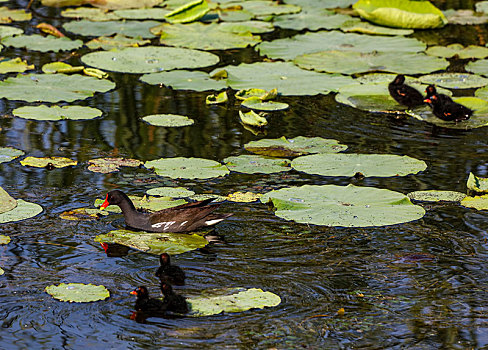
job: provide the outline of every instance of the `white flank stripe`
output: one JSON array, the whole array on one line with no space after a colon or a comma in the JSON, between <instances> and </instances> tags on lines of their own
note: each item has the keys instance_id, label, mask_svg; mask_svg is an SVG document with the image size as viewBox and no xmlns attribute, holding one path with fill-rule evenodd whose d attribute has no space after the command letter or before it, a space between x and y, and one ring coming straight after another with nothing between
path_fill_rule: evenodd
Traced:
<instances>
[{"instance_id":1,"label":"white flank stripe","mask_svg":"<svg viewBox=\"0 0 488 350\"><path fill-rule=\"evenodd\" d=\"M185 221L183 222L179 225L180 227L186 224L188 221Z\"/></svg>"},{"instance_id":2,"label":"white flank stripe","mask_svg":"<svg viewBox=\"0 0 488 350\"><path fill-rule=\"evenodd\" d=\"M169 222L163 222L157 223L152 225L153 228L158 228L163 226L164 224L164 230L166 230L177 221L171 221Z\"/></svg>"},{"instance_id":3,"label":"white flank stripe","mask_svg":"<svg viewBox=\"0 0 488 350\"><path fill-rule=\"evenodd\" d=\"M205 222L205 224L211 226L209 225L213 225L219 222L225 220L223 219L213 219L215 220L210 220Z\"/></svg>"}]
</instances>

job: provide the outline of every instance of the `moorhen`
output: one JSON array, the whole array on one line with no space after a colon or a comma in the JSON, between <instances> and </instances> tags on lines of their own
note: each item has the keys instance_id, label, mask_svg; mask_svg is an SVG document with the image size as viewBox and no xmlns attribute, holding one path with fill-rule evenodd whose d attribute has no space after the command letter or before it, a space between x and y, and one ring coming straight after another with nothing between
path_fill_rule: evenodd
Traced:
<instances>
[{"instance_id":1,"label":"moorhen","mask_svg":"<svg viewBox=\"0 0 488 350\"><path fill-rule=\"evenodd\" d=\"M444 103L441 102L441 97L438 96L438 94L435 94L424 100L427 103L433 108L433 114L440 119L446 121L454 121L456 122L469 119L473 112L470 108L464 106L451 100L451 101L444 100Z\"/></svg>"},{"instance_id":2,"label":"moorhen","mask_svg":"<svg viewBox=\"0 0 488 350\"><path fill-rule=\"evenodd\" d=\"M412 87L404 84L405 80L405 76L399 73L391 83L389 83L388 88L390 94L394 100L401 104L411 108L422 105L424 103L424 99L422 95L419 91Z\"/></svg>"},{"instance_id":3,"label":"moorhen","mask_svg":"<svg viewBox=\"0 0 488 350\"><path fill-rule=\"evenodd\" d=\"M166 303L159 299L154 298L150 298L148 292L147 288L144 286L140 286L133 291L129 293L137 296L135 304L136 311L142 312L148 317L153 316L160 317L164 316L167 309L167 303Z\"/></svg>"},{"instance_id":4,"label":"moorhen","mask_svg":"<svg viewBox=\"0 0 488 350\"><path fill-rule=\"evenodd\" d=\"M189 309L185 297L179 295L174 292L171 285L162 281L161 286L161 292L163 293L164 297L163 301L166 307L166 310L181 314L188 313Z\"/></svg>"},{"instance_id":5,"label":"moorhen","mask_svg":"<svg viewBox=\"0 0 488 350\"><path fill-rule=\"evenodd\" d=\"M194 231L201 228L212 226L232 215L232 213L224 214L216 214L211 213L218 208L220 204L208 204L213 200L212 198L201 201L189 203L155 212L151 213L145 213L137 211L132 202L126 194L119 190L113 190L108 193L105 200L99 209L104 209L109 205L116 205L120 207L126 223L129 227L149 232L185 232Z\"/></svg>"},{"instance_id":6,"label":"moorhen","mask_svg":"<svg viewBox=\"0 0 488 350\"><path fill-rule=\"evenodd\" d=\"M436 95L438 100L439 100L440 104L444 105L445 103L449 103L454 102L450 96L443 94L437 93L437 91L434 85L430 85L426 88L425 93L426 91L426 97L424 100L425 102L425 99L429 99L433 96ZM433 106L431 105L430 105L431 107Z\"/></svg>"},{"instance_id":7,"label":"moorhen","mask_svg":"<svg viewBox=\"0 0 488 350\"><path fill-rule=\"evenodd\" d=\"M160 278L161 282L167 282L179 286L184 285L185 281L185 274L183 270L179 267L174 265L171 265L170 258L169 254L163 252L160 256L160 265L155 274L156 277Z\"/></svg>"}]
</instances>

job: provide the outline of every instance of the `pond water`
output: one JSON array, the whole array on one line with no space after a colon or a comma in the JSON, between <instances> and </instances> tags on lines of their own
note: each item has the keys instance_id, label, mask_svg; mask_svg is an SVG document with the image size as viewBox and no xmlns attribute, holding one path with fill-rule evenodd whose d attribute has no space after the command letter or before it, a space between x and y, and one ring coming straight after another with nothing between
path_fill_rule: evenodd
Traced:
<instances>
[{"instance_id":1,"label":"pond water","mask_svg":"<svg viewBox=\"0 0 488 350\"><path fill-rule=\"evenodd\" d=\"M204 93L181 91L140 83L136 75L110 74L116 89L79 103L104 110L103 118L90 121L41 122L11 117L12 109L25 104L0 100L0 145L18 148L33 156L64 156L80 161L77 167L50 170L22 167L18 161L0 164L0 185L13 196L41 204L45 212L32 219L0 225L0 234L12 236L12 242L0 248L0 266L7 272L0 279L1 349L57 349L224 348L235 349L262 348L366 348L464 349L488 347L488 253L487 248L488 212L465 208L455 204L427 204L427 214L421 220L393 226L365 228L339 228L298 224L279 219L267 205L225 202L219 211L235 214L215 228L224 241L202 249L174 256L173 261L187 272L187 284L177 290L187 296L198 296L203 289L229 287L261 288L279 295L283 302L275 308L195 318L150 318L145 325L129 319L135 299L128 293L140 285L146 285L155 297L160 291L154 275L158 257L130 250L126 256L108 257L93 237L124 225L119 216L113 215L94 221L62 221L58 215L66 210L89 205L115 187L139 196L150 188L163 185L187 187L199 193L227 194L239 190L262 192L283 187L307 184L324 184L372 186L406 193L418 190L435 189L465 192L469 171L487 178L487 127L466 131L441 129L412 118L396 119L387 115L369 113L336 103L332 94L307 97L281 97L280 101L290 104L290 110L272 113L265 135L252 135L238 122L238 105L206 106ZM231 155L245 154L244 143L264 138L303 136L333 138L349 146L348 152L408 155L426 161L427 171L404 177L354 179L343 177L321 177L292 172L267 175L244 175L235 173L214 180L169 180L144 169L125 169L118 173L98 174L87 171L86 162L90 158L118 156L149 160L164 157L201 157L220 161ZM105 301L81 304L58 302L43 291L46 286L63 282L104 284L112 295ZM485 26L449 26L442 30L418 32L413 36L443 45L456 42L484 45L488 34ZM181 128L156 128L138 120L140 116L158 113L184 114L196 120L193 126ZM22 57L38 68L44 63L66 58L68 54L46 54L10 49L1 52L8 57ZM251 48L218 53L223 65L262 60ZM440 8L473 8L473 1L435 1ZM31 25L46 20L43 15L56 16L59 11L39 9L25 30L32 33ZM25 7L28 1L17 1L13 7ZM269 38L294 34L282 31ZM79 55L67 61L78 65Z\"/></svg>"}]
</instances>

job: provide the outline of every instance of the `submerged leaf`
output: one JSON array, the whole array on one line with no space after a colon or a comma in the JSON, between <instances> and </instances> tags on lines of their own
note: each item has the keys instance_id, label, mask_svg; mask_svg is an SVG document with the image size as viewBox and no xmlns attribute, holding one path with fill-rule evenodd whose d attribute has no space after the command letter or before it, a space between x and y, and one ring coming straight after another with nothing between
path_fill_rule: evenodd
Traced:
<instances>
[{"instance_id":1,"label":"submerged leaf","mask_svg":"<svg viewBox=\"0 0 488 350\"><path fill-rule=\"evenodd\" d=\"M226 196L226 199L230 201L237 202L245 202L245 203L258 201L262 194L251 192L242 192L238 191L238 192L231 193Z\"/></svg>"},{"instance_id":2,"label":"submerged leaf","mask_svg":"<svg viewBox=\"0 0 488 350\"><path fill-rule=\"evenodd\" d=\"M343 151L347 149L347 146L341 144L336 140L317 137L309 138L300 136L292 139L288 139L284 136L277 139L263 139L256 141L252 141L244 145L244 147L247 151L261 155L275 157L294 157L316 153L334 153Z\"/></svg>"},{"instance_id":3,"label":"submerged leaf","mask_svg":"<svg viewBox=\"0 0 488 350\"><path fill-rule=\"evenodd\" d=\"M96 301L103 300L110 297L110 293L103 285L99 285L76 283L70 283L68 284L62 283L58 285L51 285L45 288L45 292L51 295L55 299L62 301L75 302L91 302Z\"/></svg>"},{"instance_id":4,"label":"submerged leaf","mask_svg":"<svg viewBox=\"0 0 488 350\"><path fill-rule=\"evenodd\" d=\"M89 208L78 208L62 212L59 216L61 219L68 220L76 221L87 220L95 220L100 218L100 217L108 215L108 212L97 209Z\"/></svg>"}]
</instances>

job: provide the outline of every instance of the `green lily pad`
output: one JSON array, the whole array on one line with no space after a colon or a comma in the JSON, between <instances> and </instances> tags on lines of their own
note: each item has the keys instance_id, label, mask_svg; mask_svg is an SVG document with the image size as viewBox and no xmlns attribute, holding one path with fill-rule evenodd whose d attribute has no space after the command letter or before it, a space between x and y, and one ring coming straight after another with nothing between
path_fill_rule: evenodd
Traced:
<instances>
[{"instance_id":1,"label":"green lily pad","mask_svg":"<svg viewBox=\"0 0 488 350\"><path fill-rule=\"evenodd\" d=\"M97 8L81 7L76 8L69 8L61 11L61 16L68 18L85 19L96 22L101 21L109 21L118 20L121 18L113 12L109 12L106 10Z\"/></svg>"},{"instance_id":2,"label":"green lily pad","mask_svg":"<svg viewBox=\"0 0 488 350\"><path fill-rule=\"evenodd\" d=\"M444 14L448 20L449 24L466 25L474 25L483 24L488 22L488 17L482 13L478 13L471 10L465 9L453 10L455 9L451 9L444 11Z\"/></svg>"},{"instance_id":3,"label":"green lily pad","mask_svg":"<svg viewBox=\"0 0 488 350\"><path fill-rule=\"evenodd\" d=\"M45 120L55 121L60 120L87 120L96 118L102 116L102 111L95 108L83 106L52 106L41 105L37 106L26 106L17 108L12 111L13 115L24 119Z\"/></svg>"},{"instance_id":4,"label":"green lily pad","mask_svg":"<svg viewBox=\"0 0 488 350\"><path fill-rule=\"evenodd\" d=\"M0 244L8 244L11 240L12 239L8 236L4 235L0 235Z\"/></svg>"},{"instance_id":5,"label":"green lily pad","mask_svg":"<svg viewBox=\"0 0 488 350\"><path fill-rule=\"evenodd\" d=\"M335 50L344 51L353 51L366 53L375 51L405 53L409 52L411 53L423 51L425 48L425 44L414 38L407 38L399 36L391 37L384 37L372 35L367 35L351 33L344 33L337 31L321 31L313 33L306 33L301 35L297 35L291 38L279 39L268 42L264 42L257 46L258 51L262 54L274 59L292 60L296 57L305 54L323 51L331 51Z\"/></svg>"},{"instance_id":6,"label":"green lily pad","mask_svg":"<svg viewBox=\"0 0 488 350\"><path fill-rule=\"evenodd\" d=\"M277 139L263 139L256 141L252 141L244 145L244 147L247 151L261 155L275 157L294 157L317 153L334 153L343 151L347 149L347 146L340 144L337 140L320 138L321 137L312 137L312 138L300 136L292 139L288 139L284 136Z\"/></svg>"},{"instance_id":7,"label":"green lily pad","mask_svg":"<svg viewBox=\"0 0 488 350\"><path fill-rule=\"evenodd\" d=\"M301 7L295 5L291 5L279 4L273 1L258 0L248 1L234 2L228 5L230 5L234 7L238 7L253 14L254 16L258 16L281 15L286 14L297 13L301 11Z\"/></svg>"},{"instance_id":8,"label":"green lily pad","mask_svg":"<svg viewBox=\"0 0 488 350\"><path fill-rule=\"evenodd\" d=\"M205 179L224 176L230 173L226 166L213 160L198 158L192 158L177 157L173 158L163 158L145 162L145 168L154 168L157 175L166 176L177 179L181 178L190 179Z\"/></svg>"},{"instance_id":9,"label":"green lily pad","mask_svg":"<svg viewBox=\"0 0 488 350\"><path fill-rule=\"evenodd\" d=\"M37 215L43 211L43 208L39 205L34 203L28 202L18 199L17 202L17 206L13 209L9 211L0 214L0 223L14 222L23 220L28 219Z\"/></svg>"},{"instance_id":10,"label":"green lily pad","mask_svg":"<svg viewBox=\"0 0 488 350\"><path fill-rule=\"evenodd\" d=\"M146 122L151 125L157 126L170 127L182 127L192 125L194 124L194 120L182 115L166 114L157 114L155 115L149 115L142 118Z\"/></svg>"},{"instance_id":11,"label":"green lily pad","mask_svg":"<svg viewBox=\"0 0 488 350\"><path fill-rule=\"evenodd\" d=\"M488 48L480 46L474 45L470 45L466 47L460 44L454 44L443 46L431 46L426 50L426 54L429 55L442 57L449 58L457 55L460 59L475 58L481 59L482 58L488 57Z\"/></svg>"},{"instance_id":12,"label":"green lily pad","mask_svg":"<svg viewBox=\"0 0 488 350\"><path fill-rule=\"evenodd\" d=\"M17 205L17 201L13 198L1 187L0 188L0 214L13 210Z\"/></svg>"},{"instance_id":13,"label":"green lily pad","mask_svg":"<svg viewBox=\"0 0 488 350\"><path fill-rule=\"evenodd\" d=\"M18 28L12 26L0 25L0 38L2 38L2 39L6 37L11 36L22 34L23 34L24 31L22 29Z\"/></svg>"},{"instance_id":14,"label":"green lily pad","mask_svg":"<svg viewBox=\"0 0 488 350\"><path fill-rule=\"evenodd\" d=\"M488 75L488 59L482 59L484 60L480 60L473 62L469 62L465 67L466 71L486 76ZM488 47L484 49L488 50Z\"/></svg>"},{"instance_id":15,"label":"green lily pad","mask_svg":"<svg viewBox=\"0 0 488 350\"><path fill-rule=\"evenodd\" d=\"M422 53L408 53L382 52L364 53L349 51L323 51L302 55L297 57L292 61L301 68L323 72L349 74L353 74L377 71L387 71L395 73L410 74L414 74L429 73L434 71L443 70L449 66L449 62L442 58L429 56Z\"/></svg>"},{"instance_id":16,"label":"green lily pad","mask_svg":"<svg viewBox=\"0 0 488 350\"><path fill-rule=\"evenodd\" d=\"M132 167L137 167L143 164L143 162L137 159L123 158L118 157L116 158L105 158L91 159L87 162L89 163L88 170L93 172L104 173L108 173L115 172L119 171L121 166Z\"/></svg>"},{"instance_id":17,"label":"green lily pad","mask_svg":"<svg viewBox=\"0 0 488 350\"><path fill-rule=\"evenodd\" d=\"M261 100L269 100L275 98L278 94L277 89L273 89L269 91L267 91L263 89L258 89L252 88L250 89L243 89L238 91L235 95L236 99L243 100L245 100L252 97L257 97Z\"/></svg>"},{"instance_id":18,"label":"green lily pad","mask_svg":"<svg viewBox=\"0 0 488 350\"><path fill-rule=\"evenodd\" d=\"M4 6L0 8L0 23L10 23L16 21L30 21L32 18L32 14L23 9L9 9L8 7Z\"/></svg>"},{"instance_id":19,"label":"green lily pad","mask_svg":"<svg viewBox=\"0 0 488 350\"><path fill-rule=\"evenodd\" d=\"M488 13L488 1L480 1L475 4L475 8L476 12L483 12Z\"/></svg>"},{"instance_id":20,"label":"green lily pad","mask_svg":"<svg viewBox=\"0 0 488 350\"><path fill-rule=\"evenodd\" d=\"M473 197L467 196L461 201L461 205L465 206L466 207L473 208L477 210L488 210L488 194L484 194L486 195L479 196L475 196Z\"/></svg>"},{"instance_id":21,"label":"green lily pad","mask_svg":"<svg viewBox=\"0 0 488 350\"><path fill-rule=\"evenodd\" d=\"M262 194L251 192L242 192L238 191L238 192L231 193L226 196L226 199L230 201L244 203L250 203L259 200L262 195Z\"/></svg>"},{"instance_id":22,"label":"green lily pad","mask_svg":"<svg viewBox=\"0 0 488 350\"><path fill-rule=\"evenodd\" d=\"M114 21L94 22L86 20L79 21L74 21L63 24L63 28L68 31L78 35L89 36L110 36L116 34L122 34L129 37L141 37L145 39L152 38L155 36L150 32L150 28L154 27L162 23L161 22L153 21Z\"/></svg>"},{"instance_id":23,"label":"green lily pad","mask_svg":"<svg viewBox=\"0 0 488 350\"><path fill-rule=\"evenodd\" d=\"M244 48L248 46L254 46L261 41L260 37L253 35L249 32L241 34L232 33L222 28L220 24L216 23L205 24L200 22L196 22L185 25L181 24L163 24L152 29L153 33L161 34L160 40L161 44L180 47L205 50L225 50L235 48Z\"/></svg>"},{"instance_id":24,"label":"green lily pad","mask_svg":"<svg viewBox=\"0 0 488 350\"><path fill-rule=\"evenodd\" d=\"M62 73L78 73L83 71L84 67L82 66L74 67L71 65L64 62L58 62L60 61L56 62L51 62L43 65L42 67L42 71L47 74Z\"/></svg>"},{"instance_id":25,"label":"green lily pad","mask_svg":"<svg viewBox=\"0 0 488 350\"><path fill-rule=\"evenodd\" d=\"M19 157L25 154L23 151L14 148L8 147L0 147L0 163L8 162Z\"/></svg>"},{"instance_id":26,"label":"green lily pad","mask_svg":"<svg viewBox=\"0 0 488 350\"><path fill-rule=\"evenodd\" d=\"M175 70L175 71L152 73L143 75L139 80L152 85L157 85L162 84L177 90L185 90L202 91L215 90L217 91L226 88L226 84L224 80L215 80L210 77L208 73L197 71Z\"/></svg>"},{"instance_id":27,"label":"green lily pad","mask_svg":"<svg viewBox=\"0 0 488 350\"><path fill-rule=\"evenodd\" d=\"M171 12L165 15L166 20L171 23L187 23L195 21L203 17L210 9L206 1L204 0L195 0L185 4L182 6L177 8Z\"/></svg>"},{"instance_id":28,"label":"green lily pad","mask_svg":"<svg viewBox=\"0 0 488 350\"><path fill-rule=\"evenodd\" d=\"M65 211L60 214L59 217L64 220L79 221L96 220L103 216L109 215L108 211L103 211L98 209L88 208L77 208L71 210Z\"/></svg>"},{"instance_id":29,"label":"green lily pad","mask_svg":"<svg viewBox=\"0 0 488 350\"><path fill-rule=\"evenodd\" d=\"M192 196L196 193L190 190L189 190L182 187L156 187L158 188L153 188L146 191L147 194L153 196L169 197L173 198L177 198L188 197Z\"/></svg>"},{"instance_id":30,"label":"green lily pad","mask_svg":"<svg viewBox=\"0 0 488 350\"><path fill-rule=\"evenodd\" d=\"M426 169L427 165L424 161L406 156L402 156L386 154L360 154L324 153L299 157L294 159L291 165L295 170L304 172L310 174L315 174L325 176L353 176L358 173L366 177L375 176L379 177L404 176L411 174L415 174Z\"/></svg>"},{"instance_id":31,"label":"green lily pad","mask_svg":"<svg viewBox=\"0 0 488 350\"><path fill-rule=\"evenodd\" d=\"M238 156L227 157L223 160L229 170L237 172L250 174L261 173L267 174L291 170L290 161L286 159L268 158L256 155L242 155Z\"/></svg>"},{"instance_id":32,"label":"green lily pad","mask_svg":"<svg viewBox=\"0 0 488 350\"><path fill-rule=\"evenodd\" d=\"M31 102L39 101L52 102L66 101L67 102L88 98L93 96L95 92L105 92L114 88L115 84L109 80L77 75L51 74L28 74L26 75L20 75L0 81L0 98L5 98L11 100L21 100Z\"/></svg>"},{"instance_id":33,"label":"green lily pad","mask_svg":"<svg viewBox=\"0 0 488 350\"><path fill-rule=\"evenodd\" d=\"M331 226L354 227L363 227L393 225L420 219L425 215L425 211L421 206L413 205L407 197L401 193L388 190L369 187L359 187L352 185L345 186L327 185L320 186L312 185L306 185L299 187L284 188L264 194L261 198L261 202L266 203L271 201L276 209L275 215L285 219L302 223Z\"/></svg>"},{"instance_id":34,"label":"green lily pad","mask_svg":"<svg viewBox=\"0 0 488 350\"><path fill-rule=\"evenodd\" d=\"M142 251L146 253L158 255L165 252L171 255L181 254L190 251L205 247L208 241L200 235L195 234L177 233L157 233L135 232L127 230L115 230L105 234L98 235L93 239L97 242L116 243L130 247L134 249Z\"/></svg>"},{"instance_id":35,"label":"green lily pad","mask_svg":"<svg viewBox=\"0 0 488 350\"><path fill-rule=\"evenodd\" d=\"M477 75L466 73L439 73L435 74L425 75L419 78L420 81L426 84L433 84L447 88L452 89L465 89L481 87L488 85L488 79Z\"/></svg>"},{"instance_id":36,"label":"green lily pad","mask_svg":"<svg viewBox=\"0 0 488 350\"><path fill-rule=\"evenodd\" d=\"M488 86L476 90L475 92L475 96L479 98L484 100L488 100Z\"/></svg>"},{"instance_id":37,"label":"green lily pad","mask_svg":"<svg viewBox=\"0 0 488 350\"><path fill-rule=\"evenodd\" d=\"M108 37L104 36L94 39L93 39L86 43L86 46L92 50L100 48L104 50L108 50L124 48L129 47L136 47L143 46L150 43L150 40L146 40L139 38L131 38L124 36L126 35L118 34L113 37Z\"/></svg>"},{"instance_id":38,"label":"green lily pad","mask_svg":"<svg viewBox=\"0 0 488 350\"><path fill-rule=\"evenodd\" d=\"M227 84L235 90L258 88L269 90L276 88L281 95L309 95L326 94L332 91L336 91L341 87L351 84L354 81L349 77L338 75L313 72L301 69L290 62L259 62L250 64L241 64L237 66L226 66L210 73L211 75L223 69L228 73Z\"/></svg>"},{"instance_id":39,"label":"green lily pad","mask_svg":"<svg viewBox=\"0 0 488 350\"><path fill-rule=\"evenodd\" d=\"M232 8L220 9L220 7L217 11L219 16L219 19L224 22L238 22L247 21L251 20L254 16L253 14L247 11L241 10L237 8Z\"/></svg>"},{"instance_id":40,"label":"green lily pad","mask_svg":"<svg viewBox=\"0 0 488 350\"><path fill-rule=\"evenodd\" d=\"M227 197L218 195L216 194L209 193L206 193L202 194L195 194L189 198L195 201L200 201L205 200L211 198L213 199L213 203L222 202L227 200Z\"/></svg>"},{"instance_id":41,"label":"green lily pad","mask_svg":"<svg viewBox=\"0 0 488 350\"><path fill-rule=\"evenodd\" d=\"M215 104L220 104L225 103L228 101L228 97L226 91L223 91L223 92L216 94L208 95L206 98L206 104L210 104L208 105Z\"/></svg>"},{"instance_id":42,"label":"green lily pad","mask_svg":"<svg viewBox=\"0 0 488 350\"><path fill-rule=\"evenodd\" d=\"M68 284L62 283L56 286L52 285L45 288L45 292L51 295L55 299L62 301L75 302L91 302L96 301L103 300L110 297L110 293L103 285L99 285L76 283L70 283Z\"/></svg>"},{"instance_id":43,"label":"green lily pad","mask_svg":"<svg viewBox=\"0 0 488 350\"><path fill-rule=\"evenodd\" d=\"M300 30L306 29L315 31L321 29L338 29L346 22L351 20L351 17L343 14L334 14L333 12L323 9L312 10L314 11L305 11L295 14L278 16L273 19L273 24L278 27L287 29Z\"/></svg>"},{"instance_id":44,"label":"green lily pad","mask_svg":"<svg viewBox=\"0 0 488 350\"><path fill-rule=\"evenodd\" d=\"M428 1L392 0L360 0L353 5L353 9L363 18L371 22L381 25L390 27L409 28L421 29L438 28L442 27L448 23L447 19L441 11Z\"/></svg>"},{"instance_id":45,"label":"green lily pad","mask_svg":"<svg viewBox=\"0 0 488 350\"><path fill-rule=\"evenodd\" d=\"M120 18L129 19L141 20L148 19L161 20L165 20L165 16L171 11L161 8L135 8L133 9L129 9L117 10L112 13Z\"/></svg>"},{"instance_id":46,"label":"green lily pad","mask_svg":"<svg viewBox=\"0 0 488 350\"><path fill-rule=\"evenodd\" d=\"M488 178L484 178L475 176L474 174L470 172L467 182L467 187L468 189L477 193L487 193L488 191Z\"/></svg>"},{"instance_id":47,"label":"green lily pad","mask_svg":"<svg viewBox=\"0 0 488 350\"><path fill-rule=\"evenodd\" d=\"M29 156L20 161L21 165L25 166L40 167L38 168L50 167L61 168L71 166L77 166L77 161L64 157L35 157Z\"/></svg>"},{"instance_id":48,"label":"green lily pad","mask_svg":"<svg viewBox=\"0 0 488 350\"><path fill-rule=\"evenodd\" d=\"M273 307L279 305L281 302L281 298L276 294L269 292L265 292L261 289L252 288L237 292L236 291L240 289L233 289L232 294L216 296L206 296L187 298L187 302L190 308L190 316L207 316L219 314L224 312L227 313L243 312L252 309L262 309L265 307Z\"/></svg>"},{"instance_id":49,"label":"green lily pad","mask_svg":"<svg viewBox=\"0 0 488 350\"><path fill-rule=\"evenodd\" d=\"M169 208L188 203L182 199L177 200L173 200L167 197L162 197L144 196L144 197L129 195L128 197L130 198L136 208L140 210L153 212L158 211ZM114 213L122 213L119 207L114 205L110 205L105 209L109 212ZM96 199L94 203L94 207L100 207L104 201L104 199Z\"/></svg>"},{"instance_id":50,"label":"green lily pad","mask_svg":"<svg viewBox=\"0 0 488 350\"><path fill-rule=\"evenodd\" d=\"M331 8L347 8L353 4L358 0L284 0L285 3L290 4L298 5L304 9L311 8L309 9Z\"/></svg>"},{"instance_id":51,"label":"green lily pad","mask_svg":"<svg viewBox=\"0 0 488 350\"><path fill-rule=\"evenodd\" d=\"M405 36L410 35L415 31L412 29L404 29L392 28L374 25L368 22L359 21L359 20L354 19L345 22L341 25L339 29L344 32L353 33L359 33L371 35L387 35L392 36L397 35L401 35Z\"/></svg>"},{"instance_id":52,"label":"green lily pad","mask_svg":"<svg viewBox=\"0 0 488 350\"><path fill-rule=\"evenodd\" d=\"M261 128L268 124L267 119L252 111L245 113L241 112L243 111L239 111L239 116L242 123L248 125L255 127Z\"/></svg>"},{"instance_id":53,"label":"green lily pad","mask_svg":"<svg viewBox=\"0 0 488 350\"><path fill-rule=\"evenodd\" d=\"M149 46L138 48L129 48L113 51L109 51L95 52L84 55L81 59L85 64L104 70L128 73L146 73L159 72L163 70L170 70L178 68L197 68L210 66L219 62L218 56L210 53L194 50L181 48L159 47Z\"/></svg>"},{"instance_id":54,"label":"green lily pad","mask_svg":"<svg viewBox=\"0 0 488 350\"><path fill-rule=\"evenodd\" d=\"M20 58L16 58L8 60L0 61L0 74L3 74L16 72L20 73L25 71L34 69L36 67L33 65L28 65L28 63Z\"/></svg>"},{"instance_id":55,"label":"green lily pad","mask_svg":"<svg viewBox=\"0 0 488 350\"><path fill-rule=\"evenodd\" d=\"M218 30L226 31L238 34L243 34L250 33L255 34L268 33L273 31L274 27L272 23L262 21L252 20L251 21L233 22L221 23Z\"/></svg>"},{"instance_id":56,"label":"green lily pad","mask_svg":"<svg viewBox=\"0 0 488 350\"><path fill-rule=\"evenodd\" d=\"M268 111L275 111L284 110L289 108L289 105L286 103L277 102L273 101L269 101L265 102L260 98L256 96L255 96L247 98L243 102L242 100L241 106L247 107L247 108L255 110Z\"/></svg>"},{"instance_id":57,"label":"green lily pad","mask_svg":"<svg viewBox=\"0 0 488 350\"><path fill-rule=\"evenodd\" d=\"M17 48L25 48L29 50L45 52L53 51L54 52L75 50L83 46L83 42L80 40L72 40L66 37L57 38L53 36L49 36L45 37L37 34L31 35L24 35L10 36L5 38L1 41L4 45Z\"/></svg>"},{"instance_id":58,"label":"green lily pad","mask_svg":"<svg viewBox=\"0 0 488 350\"><path fill-rule=\"evenodd\" d=\"M417 191L406 194L412 200L431 202L445 201L454 202L459 202L464 199L466 195L462 193L454 191L425 190L427 191Z\"/></svg>"},{"instance_id":59,"label":"green lily pad","mask_svg":"<svg viewBox=\"0 0 488 350\"><path fill-rule=\"evenodd\" d=\"M88 2L94 6L99 7L105 9L109 9L116 10L120 9L143 8L151 8L162 3L164 0L110 0L96 1L88 0ZM59 1L61 0L54 0ZM41 1L47 1L43 0Z\"/></svg>"}]
</instances>

